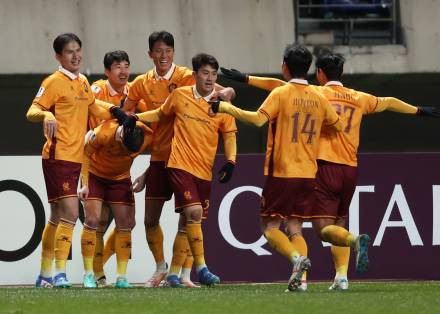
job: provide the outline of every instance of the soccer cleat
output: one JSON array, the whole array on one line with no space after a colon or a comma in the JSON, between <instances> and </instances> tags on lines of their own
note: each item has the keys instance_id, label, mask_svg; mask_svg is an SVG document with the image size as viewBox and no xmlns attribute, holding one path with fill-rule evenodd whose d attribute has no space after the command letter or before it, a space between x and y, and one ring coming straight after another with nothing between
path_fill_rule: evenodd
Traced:
<instances>
[{"instance_id":1,"label":"soccer cleat","mask_svg":"<svg viewBox=\"0 0 440 314\"><path fill-rule=\"evenodd\" d=\"M307 281L303 279L302 281L301 279L301 282L297 290L299 292L306 292L308 287L307 285Z\"/></svg>"},{"instance_id":2,"label":"soccer cleat","mask_svg":"<svg viewBox=\"0 0 440 314\"><path fill-rule=\"evenodd\" d=\"M294 264L292 274L288 282L288 286L286 292L289 291L293 292L294 291L299 291L299 287L301 286L301 279L305 271L309 270L311 266L311 260L304 256L299 256Z\"/></svg>"},{"instance_id":3,"label":"soccer cleat","mask_svg":"<svg viewBox=\"0 0 440 314\"><path fill-rule=\"evenodd\" d=\"M181 282L178 276L176 275L170 275L166 277L166 281L164 285L164 286L172 288L183 288L184 286Z\"/></svg>"},{"instance_id":4,"label":"soccer cleat","mask_svg":"<svg viewBox=\"0 0 440 314\"><path fill-rule=\"evenodd\" d=\"M101 276L100 278L96 279L96 282L97 288L108 288L112 287L112 285L108 283L107 284L106 276Z\"/></svg>"},{"instance_id":5,"label":"soccer cleat","mask_svg":"<svg viewBox=\"0 0 440 314\"><path fill-rule=\"evenodd\" d=\"M150 279L149 278L145 284L146 289L147 288L151 288L158 287L160 284L165 278L167 274L167 270L164 271L164 272L156 270L155 272Z\"/></svg>"},{"instance_id":6,"label":"soccer cleat","mask_svg":"<svg viewBox=\"0 0 440 314\"><path fill-rule=\"evenodd\" d=\"M356 248L355 246L356 254L356 271L359 273L363 273L367 271L369 262L368 255L368 248L370 241L370 237L366 234L360 234L356 239Z\"/></svg>"},{"instance_id":7,"label":"soccer cleat","mask_svg":"<svg viewBox=\"0 0 440 314\"><path fill-rule=\"evenodd\" d=\"M115 288L125 289L128 288L133 288L133 286L129 283L125 277L117 277L116 282L114 286L115 286Z\"/></svg>"},{"instance_id":8,"label":"soccer cleat","mask_svg":"<svg viewBox=\"0 0 440 314\"><path fill-rule=\"evenodd\" d=\"M83 287L85 288L89 288L94 289L92 288L97 288L97 285L93 274L91 273L87 273L89 274L85 274L83 278Z\"/></svg>"},{"instance_id":9,"label":"soccer cleat","mask_svg":"<svg viewBox=\"0 0 440 314\"><path fill-rule=\"evenodd\" d=\"M36 288L53 288L53 279L50 277L44 277L41 275L39 275L36 280L35 285Z\"/></svg>"},{"instance_id":10,"label":"soccer cleat","mask_svg":"<svg viewBox=\"0 0 440 314\"><path fill-rule=\"evenodd\" d=\"M180 278L180 281L183 286L187 288L200 288L200 286L195 284L196 283L193 283L190 279L186 279Z\"/></svg>"},{"instance_id":11,"label":"soccer cleat","mask_svg":"<svg viewBox=\"0 0 440 314\"><path fill-rule=\"evenodd\" d=\"M336 291L341 291L348 290L348 282L347 278L343 277L339 278L335 278L333 283L329 288L329 290Z\"/></svg>"},{"instance_id":12,"label":"soccer cleat","mask_svg":"<svg viewBox=\"0 0 440 314\"><path fill-rule=\"evenodd\" d=\"M203 267L199 272L199 280L200 284L208 286L213 286L220 283L220 278L209 271L207 267Z\"/></svg>"},{"instance_id":13,"label":"soccer cleat","mask_svg":"<svg viewBox=\"0 0 440 314\"><path fill-rule=\"evenodd\" d=\"M54 287L59 288L69 288L71 287L71 283L68 280L66 276L66 273L58 273L53 279L53 283Z\"/></svg>"}]
</instances>

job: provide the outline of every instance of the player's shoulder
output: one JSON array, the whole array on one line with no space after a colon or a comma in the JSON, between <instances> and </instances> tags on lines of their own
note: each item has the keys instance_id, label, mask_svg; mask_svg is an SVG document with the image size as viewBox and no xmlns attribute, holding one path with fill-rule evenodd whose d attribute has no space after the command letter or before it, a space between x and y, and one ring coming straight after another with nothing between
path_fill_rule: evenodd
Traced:
<instances>
[{"instance_id":1,"label":"player's shoulder","mask_svg":"<svg viewBox=\"0 0 440 314\"><path fill-rule=\"evenodd\" d=\"M112 119L113 120L107 120L102 123L97 127L94 130L95 134L97 138L101 142L105 142L110 139L113 138L117 128L119 127L119 125L116 120Z\"/></svg>"},{"instance_id":2,"label":"player's shoulder","mask_svg":"<svg viewBox=\"0 0 440 314\"><path fill-rule=\"evenodd\" d=\"M138 84L143 84L146 79L148 79L148 78L150 71L146 72L148 73L141 74L137 76L136 77L130 84L130 87L134 86Z\"/></svg>"},{"instance_id":3,"label":"player's shoulder","mask_svg":"<svg viewBox=\"0 0 440 314\"><path fill-rule=\"evenodd\" d=\"M90 85L87 77L84 75L80 73L79 76L79 78L80 80L88 85Z\"/></svg>"},{"instance_id":4,"label":"player's shoulder","mask_svg":"<svg viewBox=\"0 0 440 314\"><path fill-rule=\"evenodd\" d=\"M106 80L101 79L96 81L91 84L91 88L94 94L98 94L105 89L105 86Z\"/></svg>"},{"instance_id":5,"label":"player's shoulder","mask_svg":"<svg viewBox=\"0 0 440 314\"><path fill-rule=\"evenodd\" d=\"M173 95L193 95L193 86L184 86L176 88L170 93Z\"/></svg>"},{"instance_id":6,"label":"player's shoulder","mask_svg":"<svg viewBox=\"0 0 440 314\"><path fill-rule=\"evenodd\" d=\"M55 72L51 74L45 78L44 79L42 83L42 85L47 86L58 84L61 84L67 81L66 78L67 78L64 74L59 71L55 71Z\"/></svg>"}]
</instances>

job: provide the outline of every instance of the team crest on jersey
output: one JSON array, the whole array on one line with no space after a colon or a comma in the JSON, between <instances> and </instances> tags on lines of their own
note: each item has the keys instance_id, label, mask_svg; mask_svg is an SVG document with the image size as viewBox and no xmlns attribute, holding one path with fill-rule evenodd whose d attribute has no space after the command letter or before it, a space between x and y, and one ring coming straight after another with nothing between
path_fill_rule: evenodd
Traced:
<instances>
[{"instance_id":1,"label":"team crest on jersey","mask_svg":"<svg viewBox=\"0 0 440 314\"><path fill-rule=\"evenodd\" d=\"M170 93L175 89L177 88L177 85L175 83L171 83L168 87L168 89Z\"/></svg>"},{"instance_id":2,"label":"team crest on jersey","mask_svg":"<svg viewBox=\"0 0 440 314\"><path fill-rule=\"evenodd\" d=\"M84 82L83 81L84 90L87 94L89 91L87 84Z\"/></svg>"},{"instance_id":3,"label":"team crest on jersey","mask_svg":"<svg viewBox=\"0 0 440 314\"><path fill-rule=\"evenodd\" d=\"M188 190L184 192L184 198L187 200L191 200L192 198L191 192Z\"/></svg>"},{"instance_id":4,"label":"team crest on jersey","mask_svg":"<svg viewBox=\"0 0 440 314\"><path fill-rule=\"evenodd\" d=\"M69 182L64 182L62 186L64 191L66 192L71 190L70 186Z\"/></svg>"},{"instance_id":5,"label":"team crest on jersey","mask_svg":"<svg viewBox=\"0 0 440 314\"><path fill-rule=\"evenodd\" d=\"M36 95L36 97L41 97L43 94L45 90L45 88L41 86L38 91Z\"/></svg>"}]
</instances>

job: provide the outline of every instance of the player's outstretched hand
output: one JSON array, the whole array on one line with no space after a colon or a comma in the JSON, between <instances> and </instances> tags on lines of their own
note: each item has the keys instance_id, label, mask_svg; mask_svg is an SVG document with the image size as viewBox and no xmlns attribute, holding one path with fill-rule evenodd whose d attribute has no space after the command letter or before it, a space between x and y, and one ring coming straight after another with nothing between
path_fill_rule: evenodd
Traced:
<instances>
[{"instance_id":1,"label":"player's outstretched hand","mask_svg":"<svg viewBox=\"0 0 440 314\"><path fill-rule=\"evenodd\" d=\"M127 114L123 123L123 125L124 129L128 130L132 130L134 129L136 125L136 121L138 120L137 116L133 114L129 114L128 116Z\"/></svg>"},{"instance_id":2,"label":"player's outstretched hand","mask_svg":"<svg viewBox=\"0 0 440 314\"><path fill-rule=\"evenodd\" d=\"M44 120L43 124L44 134L46 138L51 139L56 136L57 130L57 120L53 119L51 120Z\"/></svg>"},{"instance_id":3,"label":"player's outstretched hand","mask_svg":"<svg viewBox=\"0 0 440 314\"><path fill-rule=\"evenodd\" d=\"M218 175L219 175L218 180L221 183L227 183L232 177L235 166L235 163L231 162L233 161L229 161L219 170Z\"/></svg>"},{"instance_id":4,"label":"player's outstretched hand","mask_svg":"<svg viewBox=\"0 0 440 314\"><path fill-rule=\"evenodd\" d=\"M440 118L440 109L439 109L435 107L418 107L417 115L424 116L428 116Z\"/></svg>"},{"instance_id":5,"label":"player's outstretched hand","mask_svg":"<svg viewBox=\"0 0 440 314\"><path fill-rule=\"evenodd\" d=\"M221 67L220 67L222 74L226 77L232 80L240 82L247 83L249 78L247 74L239 71L235 69L228 69Z\"/></svg>"},{"instance_id":6,"label":"player's outstretched hand","mask_svg":"<svg viewBox=\"0 0 440 314\"><path fill-rule=\"evenodd\" d=\"M133 192L137 193L142 191L144 189L145 185L145 180L146 172L144 172L144 173L133 181L132 188Z\"/></svg>"},{"instance_id":7,"label":"player's outstretched hand","mask_svg":"<svg viewBox=\"0 0 440 314\"><path fill-rule=\"evenodd\" d=\"M118 120L119 125L122 125L124 122L127 116L127 114L118 107L117 106L113 106L110 108L110 112L113 116L115 118Z\"/></svg>"},{"instance_id":8,"label":"player's outstretched hand","mask_svg":"<svg viewBox=\"0 0 440 314\"><path fill-rule=\"evenodd\" d=\"M87 198L89 193L89 189L87 185L83 185L78 192L78 198L82 201L86 201Z\"/></svg>"}]
</instances>

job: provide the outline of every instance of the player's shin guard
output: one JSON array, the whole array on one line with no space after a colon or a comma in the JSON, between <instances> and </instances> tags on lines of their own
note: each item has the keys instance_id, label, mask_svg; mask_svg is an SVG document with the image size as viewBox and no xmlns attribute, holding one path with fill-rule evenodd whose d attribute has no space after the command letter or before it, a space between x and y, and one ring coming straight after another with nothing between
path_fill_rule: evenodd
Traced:
<instances>
[{"instance_id":1,"label":"player's shin guard","mask_svg":"<svg viewBox=\"0 0 440 314\"><path fill-rule=\"evenodd\" d=\"M331 247L331 251L335 267L336 274L335 277L338 278L346 278L347 276L349 262L350 254L350 247L341 247L332 245Z\"/></svg>"},{"instance_id":2,"label":"player's shin guard","mask_svg":"<svg viewBox=\"0 0 440 314\"><path fill-rule=\"evenodd\" d=\"M126 275L126 271L128 262L131 252L131 230L127 229L116 230L115 247L117 263L117 273L118 277L120 276L124 277Z\"/></svg>"},{"instance_id":3,"label":"player's shin guard","mask_svg":"<svg viewBox=\"0 0 440 314\"><path fill-rule=\"evenodd\" d=\"M295 249L296 249L301 256L303 256L307 257L308 253L308 249L307 244L304 238L300 233L295 233L297 234L292 235L289 237L290 241L294 248ZM304 272L303 277L302 275L302 280L306 280L307 276L307 272Z\"/></svg>"},{"instance_id":4,"label":"player's shin guard","mask_svg":"<svg viewBox=\"0 0 440 314\"><path fill-rule=\"evenodd\" d=\"M271 246L278 252L289 259L290 261L294 262L295 258L300 255L298 251L292 245L285 233L276 228L270 228L265 230L264 235L268 241Z\"/></svg>"},{"instance_id":5,"label":"player's shin guard","mask_svg":"<svg viewBox=\"0 0 440 314\"><path fill-rule=\"evenodd\" d=\"M160 225L157 225L152 227L146 228L146 236L148 245L152 253L155 260L156 264L161 263L165 261L163 249L163 244L164 238L162 230Z\"/></svg>"},{"instance_id":6,"label":"player's shin guard","mask_svg":"<svg viewBox=\"0 0 440 314\"><path fill-rule=\"evenodd\" d=\"M96 228L88 227L85 223L81 236L81 252L83 257L84 269L86 274L93 273L93 258L95 253L96 241Z\"/></svg>"},{"instance_id":7,"label":"player's shin guard","mask_svg":"<svg viewBox=\"0 0 440 314\"><path fill-rule=\"evenodd\" d=\"M55 235L55 257L56 273L65 273L66 263L69 253L71 245L73 230L76 223L61 219L58 225Z\"/></svg>"},{"instance_id":8,"label":"player's shin guard","mask_svg":"<svg viewBox=\"0 0 440 314\"><path fill-rule=\"evenodd\" d=\"M355 244L356 237L349 232L344 228L336 225L329 225L323 228L322 228L320 233L321 235L321 240L325 242L328 242L334 245L339 246L347 247L352 246Z\"/></svg>"},{"instance_id":9,"label":"player's shin guard","mask_svg":"<svg viewBox=\"0 0 440 314\"><path fill-rule=\"evenodd\" d=\"M185 261L190 250L189 244L186 232L178 231L176 235L175 240L173 246L173 255L169 272L169 275L174 275L178 276L183 265Z\"/></svg>"},{"instance_id":10,"label":"player's shin guard","mask_svg":"<svg viewBox=\"0 0 440 314\"><path fill-rule=\"evenodd\" d=\"M103 261L103 257L104 241L103 236L104 238L104 232L102 231L97 231L96 234L96 241L95 250L93 258L93 271L96 278L100 278L104 276Z\"/></svg>"},{"instance_id":11,"label":"player's shin guard","mask_svg":"<svg viewBox=\"0 0 440 314\"><path fill-rule=\"evenodd\" d=\"M195 264L198 270L206 266L204 255L203 236L202 230L200 222L188 222L186 226L187 236L190 248L193 255Z\"/></svg>"},{"instance_id":12,"label":"player's shin guard","mask_svg":"<svg viewBox=\"0 0 440 314\"><path fill-rule=\"evenodd\" d=\"M42 251L41 262L40 275L46 278L52 277L52 265L55 254L54 252L55 242L55 236L57 228L57 224L56 224L49 220L45 227L43 231L42 238Z\"/></svg>"},{"instance_id":13,"label":"player's shin guard","mask_svg":"<svg viewBox=\"0 0 440 314\"><path fill-rule=\"evenodd\" d=\"M115 254L115 245L116 231L117 233L116 228L113 228L104 244L103 253L102 262L104 266L105 264L112 255Z\"/></svg>"}]
</instances>

